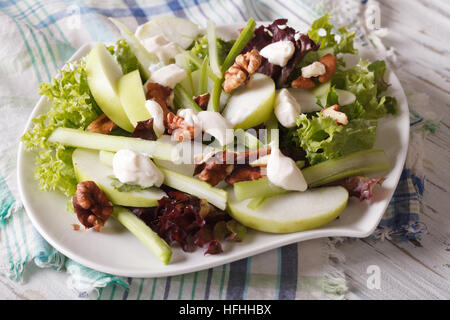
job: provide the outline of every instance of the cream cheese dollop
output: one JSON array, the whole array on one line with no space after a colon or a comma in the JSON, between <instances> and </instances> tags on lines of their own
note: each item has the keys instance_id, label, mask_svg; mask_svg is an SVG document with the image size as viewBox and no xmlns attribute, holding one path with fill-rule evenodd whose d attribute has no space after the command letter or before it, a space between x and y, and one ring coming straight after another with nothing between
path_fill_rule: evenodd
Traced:
<instances>
[{"instance_id":1,"label":"cream cheese dollop","mask_svg":"<svg viewBox=\"0 0 450 320\"><path fill-rule=\"evenodd\" d=\"M296 120L297 116L301 114L302 112L300 104L297 101L287 89L283 87L278 93L275 100L274 113L278 120L284 127L289 128L296 126Z\"/></svg>"},{"instance_id":2,"label":"cream cheese dollop","mask_svg":"<svg viewBox=\"0 0 450 320\"><path fill-rule=\"evenodd\" d=\"M212 111L202 111L197 114L198 119L202 122L201 123L203 131L209 134L214 137L219 141L222 146L228 145L234 141L233 126L228 120L223 117L220 113Z\"/></svg>"},{"instance_id":3,"label":"cream cheese dollop","mask_svg":"<svg viewBox=\"0 0 450 320\"><path fill-rule=\"evenodd\" d=\"M160 187L165 179L163 174L148 156L126 149L122 149L115 153L113 160L113 172L115 176L120 182L133 185L138 185L144 187L149 187L153 186Z\"/></svg>"},{"instance_id":4,"label":"cream cheese dollop","mask_svg":"<svg viewBox=\"0 0 450 320\"><path fill-rule=\"evenodd\" d=\"M270 155L267 162L267 176L269 181L273 184L287 190L301 191L305 191L307 188L307 183L301 171L297 166L293 159L283 155L280 150L276 147L272 147Z\"/></svg>"},{"instance_id":5,"label":"cream cheese dollop","mask_svg":"<svg viewBox=\"0 0 450 320\"><path fill-rule=\"evenodd\" d=\"M270 63L284 67L288 62L293 55L295 51L295 44L291 41L277 41L266 46L260 51L260 55L266 58Z\"/></svg>"},{"instance_id":6,"label":"cream cheese dollop","mask_svg":"<svg viewBox=\"0 0 450 320\"><path fill-rule=\"evenodd\" d=\"M146 108L152 117L153 119L153 128L155 132L155 133L158 137L162 135L163 134L165 130L164 121L164 113L162 108L159 103L152 99L148 100L146 100L145 105Z\"/></svg>"}]
</instances>

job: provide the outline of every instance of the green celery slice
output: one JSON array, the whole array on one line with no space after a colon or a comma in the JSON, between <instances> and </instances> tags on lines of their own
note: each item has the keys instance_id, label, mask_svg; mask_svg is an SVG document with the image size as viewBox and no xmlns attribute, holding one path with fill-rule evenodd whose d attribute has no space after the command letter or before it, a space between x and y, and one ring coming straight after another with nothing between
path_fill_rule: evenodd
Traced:
<instances>
[{"instance_id":1,"label":"green celery slice","mask_svg":"<svg viewBox=\"0 0 450 320\"><path fill-rule=\"evenodd\" d=\"M123 225L132 233L145 245L165 264L167 265L170 261L172 254L172 250L170 246L156 233L149 227L139 218L129 210L125 208L118 206L114 206L113 217L119 221Z\"/></svg>"},{"instance_id":2,"label":"green celery slice","mask_svg":"<svg viewBox=\"0 0 450 320\"><path fill-rule=\"evenodd\" d=\"M383 150L366 150L358 152L339 158L325 161L316 165L306 168L302 170L303 175L308 184L309 188L321 186L347 177L374 172L389 171L392 167ZM241 201L250 198L269 197L285 193L289 191L270 183L267 177L256 180L240 182L234 184L234 191L237 199Z\"/></svg>"},{"instance_id":3,"label":"green celery slice","mask_svg":"<svg viewBox=\"0 0 450 320\"><path fill-rule=\"evenodd\" d=\"M207 20L207 32L208 48L209 62L212 72L219 78L223 77L222 76L222 72L220 66L218 55L216 36L216 32L214 24L211 20Z\"/></svg>"},{"instance_id":4,"label":"green celery slice","mask_svg":"<svg viewBox=\"0 0 450 320\"><path fill-rule=\"evenodd\" d=\"M251 17L230 50L225 59L222 66L222 73L224 73L234 62L236 58L247 44L253 37L254 31L256 24L254 20Z\"/></svg>"},{"instance_id":5,"label":"green celery slice","mask_svg":"<svg viewBox=\"0 0 450 320\"><path fill-rule=\"evenodd\" d=\"M197 112L203 111L188 93L181 85L177 84L174 89L174 103L177 108L187 108L192 109Z\"/></svg>"},{"instance_id":6,"label":"green celery slice","mask_svg":"<svg viewBox=\"0 0 450 320\"><path fill-rule=\"evenodd\" d=\"M250 149L254 149L252 150L258 149L263 146L263 144L257 137L250 133L241 129L238 129L234 131L234 132L237 142L245 146Z\"/></svg>"},{"instance_id":7,"label":"green celery slice","mask_svg":"<svg viewBox=\"0 0 450 320\"><path fill-rule=\"evenodd\" d=\"M116 152L122 149L127 149L142 153L154 158L175 162L179 161L180 157L177 147L172 144L156 141L152 141L136 138L108 135L97 133L89 132L81 130L68 128L57 128L48 139L49 142L56 143L60 143L64 145L81 148L110 151Z\"/></svg>"},{"instance_id":8,"label":"green celery slice","mask_svg":"<svg viewBox=\"0 0 450 320\"><path fill-rule=\"evenodd\" d=\"M206 182L200 180L193 177L189 177L180 173L175 172L161 167L158 168L163 172L165 177L164 184L170 187L206 200L220 209L225 210L228 195L226 191L222 189L218 188L212 186Z\"/></svg>"}]
</instances>

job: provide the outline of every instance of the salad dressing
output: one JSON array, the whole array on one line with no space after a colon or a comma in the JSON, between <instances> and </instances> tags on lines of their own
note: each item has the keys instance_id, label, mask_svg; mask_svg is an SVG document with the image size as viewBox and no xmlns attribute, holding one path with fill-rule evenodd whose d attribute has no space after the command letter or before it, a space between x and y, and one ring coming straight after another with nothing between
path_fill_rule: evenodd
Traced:
<instances>
[{"instance_id":1,"label":"salad dressing","mask_svg":"<svg viewBox=\"0 0 450 320\"><path fill-rule=\"evenodd\" d=\"M270 155L267 162L267 176L269 181L273 184L287 190L306 191L307 187L307 183L301 171L297 166L295 162L290 158L283 155L279 149L272 147Z\"/></svg>"},{"instance_id":2,"label":"salad dressing","mask_svg":"<svg viewBox=\"0 0 450 320\"><path fill-rule=\"evenodd\" d=\"M133 185L138 185L142 187L149 187L153 186L160 187L164 180L164 174L160 171L149 157L128 149L122 149L115 153L113 160L113 173L120 182Z\"/></svg>"}]
</instances>

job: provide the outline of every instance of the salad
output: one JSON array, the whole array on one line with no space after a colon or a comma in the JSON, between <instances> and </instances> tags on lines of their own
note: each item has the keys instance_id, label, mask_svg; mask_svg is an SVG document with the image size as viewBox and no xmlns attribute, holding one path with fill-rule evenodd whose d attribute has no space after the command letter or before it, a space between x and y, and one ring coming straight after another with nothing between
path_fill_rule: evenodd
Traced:
<instances>
[{"instance_id":1,"label":"salad","mask_svg":"<svg viewBox=\"0 0 450 320\"><path fill-rule=\"evenodd\" d=\"M346 206L349 196L358 197L361 201L371 199L376 185L383 182L383 176L370 177L366 175L388 171L392 167L383 150L373 149L378 121L387 115L396 113L396 98L384 95L389 85L384 79L386 65L384 61L361 61L347 68L344 56L357 54L354 44L355 33L332 25L329 16L325 15L313 23L305 34L287 25L287 19L279 19L270 24L257 26L251 18L234 41L218 37L213 23L208 21L206 31L187 20L175 17L154 19L142 25L133 33L123 23L111 18L123 37L113 44L96 43L87 56L75 62L68 62L51 82L40 84L40 94L48 97L53 103L49 111L33 119L31 127L22 138L25 149L36 153L35 176L42 190L59 192L68 197L68 210L75 213L81 225L99 232L112 215L168 265L173 247L178 246L187 253L203 247L205 254L221 254L223 241L242 241L248 228L271 233L289 233L320 227L336 219Z\"/></svg>"}]
</instances>

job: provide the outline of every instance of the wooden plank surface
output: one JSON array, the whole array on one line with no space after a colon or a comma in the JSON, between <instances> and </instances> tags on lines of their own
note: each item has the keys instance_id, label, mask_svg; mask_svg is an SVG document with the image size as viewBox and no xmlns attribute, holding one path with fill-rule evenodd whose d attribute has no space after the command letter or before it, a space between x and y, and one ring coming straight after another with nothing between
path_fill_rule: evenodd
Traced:
<instances>
[{"instance_id":1,"label":"wooden plank surface","mask_svg":"<svg viewBox=\"0 0 450 320\"><path fill-rule=\"evenodd\" d=\"M423 92L429 95L430 99L429 109L441 117L441 128L434 134L427 135L424 146L425 193L423 199L424 208L421 220L427 225L427 231L422 237L421 243L394 243L389 241L375 242L364 239L356 240L343 244L338 247L346 257L344 269L349 281L350 299L450 299L450 196L449 192L450 172L450 32L450 2L446 0L422 0L418 1L400 0L395 1L381 0L382 26L389 28L389 34L382 40L387 48L394 46L398 59L395 65L397 74L406 90L406 94L410 96L416 92ZM366 269L371 265L377 265L381 272L381 289L369 289L367 285L368 274ZM414 100L408 102L414 106Z\"/></svg>"},{"instance_id":2,"label":"wooden plank surface","mask_svg":"<svg viewBox=\"0 0 450 320\"><path fill-rule=\"evenodd\" d=\"M389 35L382 40L387 47L394 47L397 55L396 72L407 91L408 96L417 92L427 93L430 98L429 110L435 112L441 119L441 129L434 134L427 136L424 146L425 192L423 200L424 210L421 220L427 225L427 231L420 242L395 243L388 241L381 242L364 239L346 241L337 247L344 253L346 260L343 266L350 291L348 299L449 299L450 259L450 196L449 192L450 170L450 36L450 0L381 0L382 26L389 28ZM49 279L55 279L53 270L36 270L32 269L25 280L26 285L20 286L0 276L0 296L4 299L33 299L40 298L59 299L69 299L74 296L66 287L64 273L57 273L58 280L49 284ZM380 289L368 289L367 282L369 276L367 269L373 265L378 266L381 273ZM42 291L49 292L47 296L42 296ZM44 284L53 288L44 288ZM415 101L409 101L413 106Z\"/></svg>"}]
</instances>

